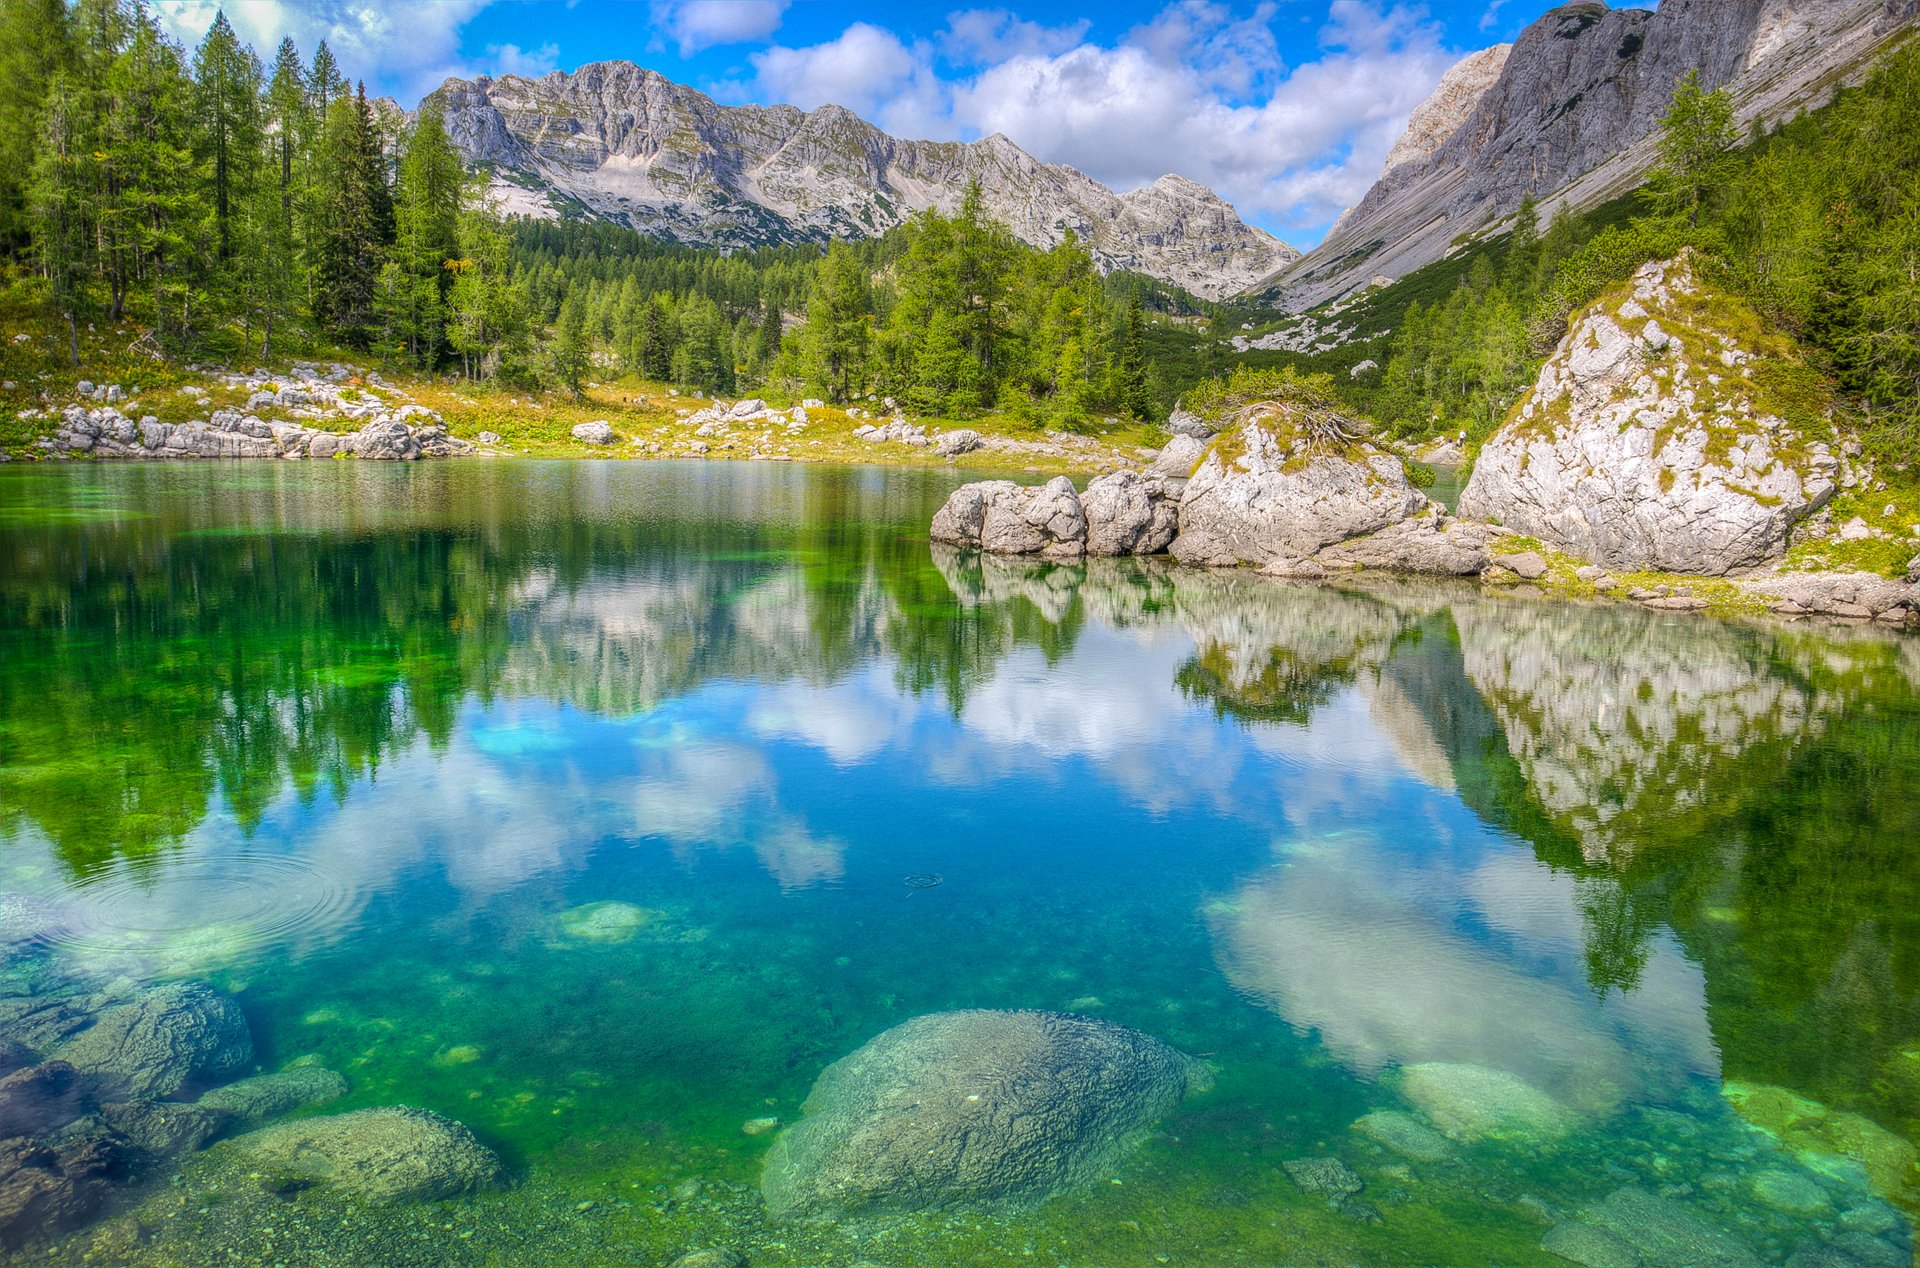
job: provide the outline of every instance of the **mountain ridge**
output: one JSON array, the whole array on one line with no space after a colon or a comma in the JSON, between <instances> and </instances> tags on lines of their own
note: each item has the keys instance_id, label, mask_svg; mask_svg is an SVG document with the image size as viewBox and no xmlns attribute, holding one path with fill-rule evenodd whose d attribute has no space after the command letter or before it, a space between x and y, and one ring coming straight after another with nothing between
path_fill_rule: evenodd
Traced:
<instances>
[{"instance_id":1,"label":"mountain ridge","mask_svg":"<svg viewBox=\"0 0 1920 1268\"><path fill-rule=\"evenodd\" d=\"M493 171L492 191L507 213L551 218L567 212L623 223L641 232L694 245L726 247L878 236L921 209L955 210L970 180L980 180L987 211L1028 244L1048 248L1074 231L1104 270L1131 269L1220 300L1300 255L1293 247L1247 224L1210 189L1172 172L1141 188L1118 194L1073 167L1041 162L999 132L972 142L895 139L842 106L725 105L636 63L615 59L530 78L514 75L451 78L432 94L442 105L449 135L467 163Z\"/></svg>"}]
</instances>

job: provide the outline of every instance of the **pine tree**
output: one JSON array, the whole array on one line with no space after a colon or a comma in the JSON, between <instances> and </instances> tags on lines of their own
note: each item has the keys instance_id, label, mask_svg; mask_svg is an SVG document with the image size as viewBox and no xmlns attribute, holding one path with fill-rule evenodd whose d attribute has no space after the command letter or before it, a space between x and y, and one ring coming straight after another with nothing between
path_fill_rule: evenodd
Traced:
<instances>
[{"instance_id":1,"label":"pine tree","mask_svg":"<svg viewBox=\"0 0 1920 1268\"><path fill-rule=\"evenodd\" d=\"M1707 93L1700 86L1698 70L1689 70L1677 83L1669 110L1662 121L1658 145L1661 161L1653 185L1657 205L1669 213L1684 215L1690 225L1698 225L1702 202L1724 176L1726 154L1737 142L1731 96L1724 87Z\"/></svg>"},{"instance_id":2,"label":"pine tree","mask_svg":"<svg viewBox=\"0 0 1920 1268\"><path fill-rule=\"evenodd\" d=\"M316 169L314 318L353 346L368 347L376 326L375 296L391 231L392 208L377 131L362 87L356 97L338 97L329 108Z\"/></svg>"},{"instance_id":3,"label":"pine tree","mask_svg":"<svg viewBox=\"0 0 1920 1268\"><path fill-rule=\"evenodd\" d=\"M0 6L0 250L16 256L27 247L30 222L28 193L37 145L43 135L45 112L53 79L59 73L73 70L74 55L68 8L64 0L11 0Z\"/></svg>"},{"instance_id":4,"label":"pine tree","mask_svg":"<svg viewBox=\"0 0 1920 1268\"><path fill-rule=\"evenodd\" d=\"M259 105L261 70L257 57L240 43L224 13L220 13L194 56L193 75L196 87L196 115L200 139L199 154L210 188L217 260L224 263L233 256L239 210L252 195L258 174L262 135Z\"/></svg>"},{"instance_id":5,"label":"pine tree","mask_svg":"<svg viewBox=\"0 0 1920 1268\"><path fill-rule=\"evenodd\" d=\"M305 270L300 237L306 221L306 187L314 128L313 114L308 102L305 71L297 48L289 37L280 45L264 99L264 122L269 157L267 178L261 181L256 219L260 225L259 295L262 324L261 359L270 359L275 321L290 315L296 297L305 295Z\"/></svg>"},{"instance_id":6,"label":"pine tree","mask_svg":"<svg viewBox=\"0 0 1920 1268\"><path fill-rule=\"evenodd\" d=\"M809 305L806 331L807 375L827 399L845 403L865 382L871 334L872 294L867 273L846 243L835 243L819 267Z\"/></svg>"},{"instance_id":7,"label":"pine tree","mask_svg":"<svg viewBox=\"0 0 1920 1268\"><path fill-rule=\"evenodd\" d=\"M1150 416L1153 408L1149 392L1149 369L1146 351L1144 321L1137 288L1129 294L1120 353L1116 363L1115 386L1116 403L1135 418L1144 419Z\"/></svg>"},{"instance_id":8,"label":"pine tree","mask_svg":"<svg viewBox=\"0 0 1920 1268\"><path fill-rule=\"evenodd\" d=\"M308 77L307 84L312 110L317 118L324 119L333 102L346 94L347 85L324 38L318 45Z\"/></svg>"},{"instance_id":9,"label":"pine tree","mask_svg":"<svg viewBox=\"0 0 1920 1268\"><path fill-rule=\"evenodd\" d=\"M395 271L385 288L384 316L389 340L416 364L429 368L438 363L445 347L446 301L452 278L446 263L458 256L457 226L463 175L459 157L446 134L439 101L428 98L413 129L402 138L394 195L395 241L389 268Z\"/></svg>"},{"instance_id":10,"label":"pine tree","mask_svg":"<svg viewBox=\"0 0 1920 1268\"><path fill-rule=\"evenodd\" d=\"M191 180L190 87L174 46L164 37L152 15L142 10L135 13L132 40L115 62L110 77L104 151L109 157L100 239L112 301L109 316L117 320L134 285L143 278L151 285L155 306L155 326L164 341L170 334L186 336L187 272L199 206Z\"/></svg>"},{"instance_id":11,"label":"pine tree","mask_svg":"<svg viewBox=\"0 0 1920 1268\"><path fill-rule=\"evenodd\" d=\"M550 350L551 366L556 382L577 399L582 395L582 385L589 363L589 347L586 326L586 297L583 291L577 289L570 293L561 307Z\"/></svg>"}]
</instances>

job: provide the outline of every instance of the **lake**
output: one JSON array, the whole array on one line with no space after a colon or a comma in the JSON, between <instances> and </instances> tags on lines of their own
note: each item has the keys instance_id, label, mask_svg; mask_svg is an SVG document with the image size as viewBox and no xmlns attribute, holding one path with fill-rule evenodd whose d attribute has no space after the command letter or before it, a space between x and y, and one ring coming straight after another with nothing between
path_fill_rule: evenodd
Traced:
<instances>
[{"instance_id":1,"label":"lake","mask_svg":"<svg viewBox=\"0 0 1920 1268\"><path fill-rule=\"evenodd\" d=\"M467 1198L369 1207L233 1166L223 1145L131 1171L83 1227L0 1263L665 1264L694 1248L728 1247L760 1265L1859 1264L1911 1263L1920 1125L1920 638L1875 628L1717 621L1370 576L1319 587L1128 560L1062 566L930 548L925 525L959 475L760 464L474 462L65 465L0 470L0 923L0 997L84 996L194 979L238 1000L261 1071L323 1066L349 1088L320 1114L404 1103L463 1122L504 1161L508 1183ZM908 1019L953 1009L1055 1009L1128 1025L1205 1062L1212 1077L1094 1181L1029 1209L880 1210L817 1220L771 1216L758 1189L763 1161L825 1067Z\"/></svg>"}]
</instances>

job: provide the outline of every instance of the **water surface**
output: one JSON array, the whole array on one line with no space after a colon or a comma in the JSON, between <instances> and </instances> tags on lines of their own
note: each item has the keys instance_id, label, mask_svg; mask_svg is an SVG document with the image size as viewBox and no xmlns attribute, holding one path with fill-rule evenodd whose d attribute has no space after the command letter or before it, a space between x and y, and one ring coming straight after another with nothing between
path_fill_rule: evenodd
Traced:
<instances>
[{"instance_id":1,"label":"water surface","mask_svg":"<svg viewBox=\"0 0 1920 1268\"><path fill-rule=\"evenodd\" d=\"M1920 641L1876 629L1727 623L1379 580L1319 588L1128 561L1071 566L976 558L928 546L923 528L954 476L751 464L437 464L272 464L0 469L0 892L61 914L41 937L0 943L0 990L198 977L243 1002L264 1069L315 1059L351 1081L340 1110L405 1102L464 1121L509 1162L512 1186L471 1200L370 1212L239 1183L193 1159L38 1260L178 1263L659 1263L695 1246L736 1246L758 1265L1558 1263L1542 1245L1630 1247L1646 1263L1909 1263L1920 1111ZM1135 1026L1213 1063L1217 1086L1183 1105L1105 1184L1031 1210L775 1223L759 1205L760 1119L792 1120L820 1068L911 1016L965 1007L1071 1009ZM1336 1157L1366 1186L1348 1199L1301 1191L1283 1164ZM1432 1153L1381 1143L1406 1123L1455 1129Z\"/></svg>"}]
</instances>

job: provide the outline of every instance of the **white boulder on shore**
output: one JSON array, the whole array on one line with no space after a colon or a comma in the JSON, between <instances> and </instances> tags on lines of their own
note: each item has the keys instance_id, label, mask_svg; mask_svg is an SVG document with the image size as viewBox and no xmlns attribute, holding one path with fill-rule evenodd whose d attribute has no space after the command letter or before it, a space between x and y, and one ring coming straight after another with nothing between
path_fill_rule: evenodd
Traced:
<instances>
[{"instance_id":1,"label":"white boulder on shore","mask_svg":"<svg viewBox=\"0 0 1920 1268\"><path fill-rule=\"evenodd\" d=\"M1159 476L1125 472L1095 478L1080 495L1067 477L1057 477L1036 489L1005 481L968 483L955 491L934 518L929 535L937 542L1002 554L1037 555L1054 559L1160 553L1173 538L1177 522L1174 499L1167 482Z\"/></svg>"},{"instance_id":2,"label":"white boulder on shore","mask_svg":"<svg viewBox=\"0 0 1920 1268\"><path fill-rule=\"evenodd\" d=\"M1347 430L1343 422L1312 407L1274 400L1251 405L1205 456L1184 489L1179 505L1179 531L1170 552L1183 563L1218 566L1311 556L1325 546L1382 530L1424 510L1428 500L1408 479L1399 459Z\"/></svg>"},{"instance_id":3,"label":"white boulder on shore","mask_svg":"<svg viewBox=\"0 0 1920 1268\"><path fill-rule=\"evenodd\" d=\"M1785 554L1794 525L1832 497L1840 471L1830 422L1810 417L1785 418L1763 368L1790 369L1797 361L1783 339L1755 335L1742 305L1696 279L1689 255L1640 267L1625 290L1602 298L1578 318L1507 425L1482 450L1461 500L1461 514L1497 522L1608 567L1719 575L1764 564Z\"/></svg>"}]
</instances>

